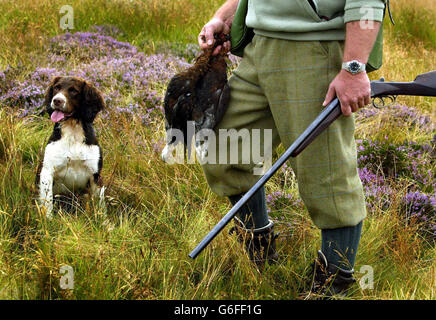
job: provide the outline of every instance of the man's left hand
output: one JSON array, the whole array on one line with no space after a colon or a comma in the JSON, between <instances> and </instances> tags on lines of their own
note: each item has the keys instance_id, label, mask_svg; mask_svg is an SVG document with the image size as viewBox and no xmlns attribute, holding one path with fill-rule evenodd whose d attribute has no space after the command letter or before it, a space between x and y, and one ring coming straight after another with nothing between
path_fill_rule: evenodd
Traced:
<instances>
[{"instance_id":1,"label":"man's left hand","mask_svg":"<svg viewBox=\"0 0 436 320\"><path fill-rule=\"evenodd\" d=\"M339 100L341 104L342 113L346 116L350 116L354 112L363 107L371 102L371 94L370 81L366 72L361 72L354 75L345 70L341 70L339 74L334 79L330 84L323 106L327 106L336 96Z\"/></svg>"}]
</instances>

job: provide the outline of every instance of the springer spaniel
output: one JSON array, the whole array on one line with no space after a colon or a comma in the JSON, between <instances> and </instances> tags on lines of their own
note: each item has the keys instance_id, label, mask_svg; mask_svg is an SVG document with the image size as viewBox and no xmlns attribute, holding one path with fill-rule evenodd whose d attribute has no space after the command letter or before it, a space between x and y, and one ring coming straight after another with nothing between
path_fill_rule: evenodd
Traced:
<instances>
[{"instance_id":1,"label":"springer spaniel","mask_svg":"<svg viewBox=\"0 0 436 320\"><path fill-rule=\"evenodd\" d=\"M40 205L44 208L48 218L52 217L54 195L63 195L68 196L83 193L87 193L99 199L99 205L104 206L104 190L100 174L103 162L102 152L97 140L93 126L93 122L97 114L106 106L99 90L85 80L75 77L55 77L50 84L46 93L44 105L51 119L55 124L52 134L45 148L43 159L38 168L36 183L39 188L39 195Z\"/></svg>"}]
</instances>

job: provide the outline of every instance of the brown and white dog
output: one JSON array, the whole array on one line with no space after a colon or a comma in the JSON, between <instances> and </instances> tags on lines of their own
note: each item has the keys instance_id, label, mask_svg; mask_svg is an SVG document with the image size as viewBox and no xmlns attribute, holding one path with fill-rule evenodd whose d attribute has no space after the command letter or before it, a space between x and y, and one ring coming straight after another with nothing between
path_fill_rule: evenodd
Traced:
<instances>
[{"instance_id":1,"label":"brown and white dog","mask_svg":"<svg viewBox=\"0 0 436 320\"><path fill-rule=\"evenodd\" d=\"M99 90L83 79L75 77L55 77L50 84L46 94L44 104L51 120L56 124L45 148L43 159L38 168L36 183L39 190L40 205L45 208L46 216L50 219L53 209L54 195L63 195L68 196L87 193L98 198L99 204L104 206L104 189L100 175L103 163L102 152L97 140L93 126L93 122L98 113L106 106Z\"/></svg>"}]
</instances>

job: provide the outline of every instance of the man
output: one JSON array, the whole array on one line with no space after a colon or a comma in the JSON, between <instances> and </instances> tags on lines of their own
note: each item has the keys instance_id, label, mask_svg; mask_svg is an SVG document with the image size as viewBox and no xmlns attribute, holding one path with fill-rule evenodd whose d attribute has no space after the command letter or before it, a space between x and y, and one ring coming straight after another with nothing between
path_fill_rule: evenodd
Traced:
<instances>
[{"instance_id":1,"label":"man","mask_svg":"<svg viewBox=\"0 0 436 320\"><path fill-rule=\"evenodd\" d=\"M339 118L304 151L290 162L298 180L299 192L315 225L322 230L322 244L315 263L315 276L311 291L330 295L344 293L354 281L353 268L361 234L362 220L367 216L362 185L357 172L356 149L354 138L354 120L352 113L370 103L370 82L364 68L374 43L383 17L384 0L295 0L291 1L275 0L249 0L246 25L254 29L255 36L245 49L243 59L229 80L231 95L229 108L216 129L272 129L272 139L270 147L274 148L281 142L287 148L335 96L339 98L344 117ZM273 222L268 218L265 202L265 192L262 188L240 212L234 229L243 241L251 259L259 265L277 260L274 241ZM259 178L252 173L255 163L247 164L204 164L203 168L208 182L213 191L235 203ZM214 33L228 34L239 0L228 0L202 29L198 38L201 49L211 48L214 43ZM215 49L214 54L230 51L230 41ZM238 146L241 151L241 141L237 140ZM222 144L228 141L217 141Z\"/></svg>"}]
</instances>

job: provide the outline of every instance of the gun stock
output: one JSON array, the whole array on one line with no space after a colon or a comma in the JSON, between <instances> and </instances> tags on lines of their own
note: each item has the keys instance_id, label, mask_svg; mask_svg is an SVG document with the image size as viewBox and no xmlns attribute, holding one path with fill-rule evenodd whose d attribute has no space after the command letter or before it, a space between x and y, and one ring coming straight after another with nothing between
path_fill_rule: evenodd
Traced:
<instances>
[{"instance_id":1,"label":"gun stock","mask_svg":"<svg viewBox=\"0 0 436 320\"><path fill-rule=\"evenodd\" d=\"M381 80L371 81L371 93L372 97L377 97L390 96L401 95L424 96L436 96L436 71L432 71L417 76L414 81L410 82L385 82L382 78Z\"/></svg>"},{"instance_id":2,"label":"gun stock","mask_svg":"<svg viewBox=\"0 0 436 320\"><path fill-rule=\"evenodd\" d=\"M232 208L189 254L190 258L194 259L216 236L234 217L242 207L275 173L290 157L295 157L300 153L320 134L334 121L342 114L339 101L336 97L317 117L284 153L279 158L265 174L258 181ZM371 98L399 95L428 96L436 96L436 70L417 76L413 82L385 82L383 79L379 80L371 81Z\"/></svg>"}]
</instances>

